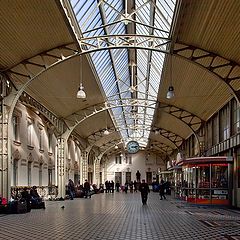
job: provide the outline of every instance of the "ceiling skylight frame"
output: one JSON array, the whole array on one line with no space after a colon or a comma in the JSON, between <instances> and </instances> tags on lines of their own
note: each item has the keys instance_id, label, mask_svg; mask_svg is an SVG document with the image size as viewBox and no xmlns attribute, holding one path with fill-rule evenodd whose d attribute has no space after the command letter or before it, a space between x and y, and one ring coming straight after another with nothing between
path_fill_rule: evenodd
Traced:
<instances>
[{"instance_id":1,"label":"ceiling skylight frame","mask_svg":"<svg viewBox=\"0 0 240 240\"><path fill-rule=\"evenodd\" d=\"M100 35L113 34L111 35L126 34L126 27L123 23L119 23L120 18L124 16L124 1L114 0L104 0L100 1L90 0L82 1L71 0L73 6L77 11L77 18L80 22L80 27L84 37L94 36L94 34ZM106 93L106 97L110 100L119 98L119 99L131 97L130 90L128 93L128 87L123 82L130 86L130 76L129 71L123 69L128 69L129 60L126 53L120 55L120 50L109 50L90 53L103 87ZM162 37L169 37L171 15L172 17L175 1L171 0L158 0L155 2L151 1L137 0L135 2L136 6L133 14L137 20L132 20L134 22L143 22L143 24L135 23L136 34L155 34ZM137 49L136 54L137 66L136 89L139 93L140 97L149 100L156 100L161 77L161 73L164 61L164 57L158 52L149 53L147 50L141 50ZM149 124L149 116L153 117L154 111L150 110L146 107L139 107L139 111L145 111L144 119L139 119L139 122L144 121ZM114 116L120 112L130 111L131 107L124 106L111 109ZM123 114L123 119L120 124L126 125L126 123L132 124L132 120L126 119ZM130 137L126 130L121 134L125 141ZM149 42L139 36L138 41L147 41L142 45L148 47ZM148 138L149 133L144 129L141 137ZM154 19L151 23L153 17L152 12L153 7L155 10ZM163 44L164 40L159 39L157 44ZM106 12L104 21L102 9ZM107 47L107 41L101 43ZM87 26L93 28L90 31L86 28ZM81 23L85 25L85 29L81 27ZM148 28L147 25L151 25L155 27ZM166 50L166 44L161 47ZM148 73L150 70L149 77L145 77ZM82 8L77 5L82 3ZM160 54L158 61L156 56ZM169 32L160 31L162 29ZM114 67L109 67L111 63ZM82 10L82 16L79 15ZM101 65L99 62L105 62ZM96 39L91 42L96 42ZM171 13L167 14L169 10ZM164 18L160 19L162 15ZM99 61L100 59L105 61Z\"/></svg>"}]
</instances>

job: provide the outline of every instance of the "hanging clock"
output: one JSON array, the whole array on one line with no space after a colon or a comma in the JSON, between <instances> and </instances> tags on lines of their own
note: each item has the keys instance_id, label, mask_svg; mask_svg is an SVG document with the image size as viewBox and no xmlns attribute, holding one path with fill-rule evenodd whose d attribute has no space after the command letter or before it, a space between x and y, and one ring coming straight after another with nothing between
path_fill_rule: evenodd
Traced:
<instances>
[{"instance_id":1,"label":"hanging clock","mask_svg":"<svg viewBox=\"0 0 240 240\"><path fill-rule=\"evenodd\" d=\"M127 149L128 153L133 154L138 152L140 148L139 143L136 141L129 141L127 144Z\"/></svg>"}]
</instances>

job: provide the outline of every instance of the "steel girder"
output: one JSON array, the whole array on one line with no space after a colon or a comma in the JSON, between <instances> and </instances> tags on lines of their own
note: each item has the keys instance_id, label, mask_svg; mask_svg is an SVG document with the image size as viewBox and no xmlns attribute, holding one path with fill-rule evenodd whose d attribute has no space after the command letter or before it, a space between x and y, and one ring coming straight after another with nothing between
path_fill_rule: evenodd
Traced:
<instances>
[{"instance_id":1,"label":"steel girder","mask_svg":"<svg viewBox=\"0 0 240 240\"><path fill-rule=\"evenodd\" d=\"M60 46L54 49L49 50L42 53L29 59L23 61L10 69L3 71L9 78L14 86L13 91L17 92L10 97L8 103L11 107L9 113L9 119L13 118L12 117L13 111L18 100L22 95L22 100L32 104L49 119L62 134L64 130L64 123L59 119L55 119L55 116L45 109L46 108L36 104L35 100L33 98L29 99L28 96L23 94L26 89L31 83L33 81L42 74L48 70L61 63L79 55L79 53L73 44L67 44L69 45Z\"/></svg>"},{"instance_id":2,"label":"steel girder","mask_svg":"<svg viewBox=\"0 0 240 240\"><path fill-rule=\"evenodd\" d=\"M177 42L173 51L173 54L177 56L190 61L194 63L204 69L213 74L227 85L230 91L234 96L240 105L240 89L234 85L235 81L240 79L240 65L233 61L225 58L221 56L203 49L190 45L185 44L180 42Z\"/></svg>"},{"instance_id":3,"label":"steel girder","mask_svg":"<svg viewBox=\"0 0 240 240\"><path fill-rule=\"evenodd\" d=\"M104 50L124 48L135 49L141 49L161 52L164 53L170 53L168 52L170 51L166 50L167 46L171 43L171 40L167 38L151 35L143 35L129 34L126 34L122 35L114 35L96 36L84 38L81 38L80 43L79 41L81 51L83 54L90 53L97 51Z\"/></svg>"},{"instance_id":4,"label":"steel girder","mask_svg":"<svg viewBox=\"0 0 240 240\"><path fill-rule=\"evenodd\" d=\"M165 129L159 128L155 128L157 129L153 131L158 131L158 135L160 135L165 138L167 139L174 144L175 147L177 148L182 144L183 140L183 138L176 134ZM105 136L103 133L104 129L99 131L98 131L92 134L87 138L90 144L91 148L95 145ZM113 128L110 129L110 133L111 135L111 130L113 131L117 131ZM113 142L112 138L110 143L113 143ZM114 142L114 144L117 140L115 138ZM108 142L104 144L104 145L108 145ZM154 141L159 143L159 141L156 140ZM150 130L150 128L152 126L148 126ZM167 146L166 143L165 145Z\"/></svg>"},{"instance_id":5,"label":"steel girder","mask_svg":"<svg viewBox=\"0 0 240 240\"><path fill-rule=\"evenodd\" d=\"M116 100L110 101L107 103L91 106L74 113L71 115L65 118L70 123L72 123L72 127L74 128L79 124L85 120L99 113L109 109L116 108L122 106L133 106L133 104L139 106L151 108L156 109L150 105L155 105L156 102L151 100L141 99L123 99L119 100ZM160 103L159 109L164 109L164 111L168 113L177 118L187 125L193 131L191 132L195 132L200 128L204 121L199 117L185 110L172 105L167 104L163 103Z\"/></svg>"},{"instance_id":6,"label":"steel girder","mask_svg":"<svg viewBox=\"0 0 240 240\"><path fill-rule=\"evenodd\" d=\"M196 134L196 131L203 125L204 121L199 117L183 109L176 107L176 106L163 103L160 103L159 108L160 109L164 109L165 112L177 118L188 126L192 131L192 132Z\"/></svg>"},{"instance_id":7,"label":"steel girder","mask_svg":"<svg viewBox=\"0 0 240 240\"><path fill-rule=\"evenodd\" d=\"M161 128L154 127L153 130L153 131L156 135L160 135L164 137L173 143L176 147L177 148L183 143L184 139L180 136L175 133L165 129Z\"/></svg>"},{"instance_id":8,"label":"steel girder","mask_svg":"<svg viewBox=\"0 0 240 240\"><path fill-rule=\"evenodd\" d=\"M107 103L101 104L94 106L89 107L82 110L67 117L66 120L67 120L73 124L71 128L73 129L78 125L89 118L97 114L106 110L121 106L124 104L124 106L132 106L132 102L133 103L139 106L145 106L151 107L151 105L155 104L155 101L151 101L143 99L121 99L121 101L119 100L112 101L111 104ZM159 107L160 109L164 109L165 112L173 116L181 121L189 127L193 133L196 138L199 146L199 143L200 145L198 136L196 132L202 125L205 122L197 116L183 109L170 105L162 103L160 103ZM173 135L169 132L164 132L164 130L162 130L163 134L163 136L165 136L177 146L178 149L180 138L182 137L180 137L176 135L173 137L169 137ZM166 152L169 152L168 148Z\"/></svg>"}]
</instances>

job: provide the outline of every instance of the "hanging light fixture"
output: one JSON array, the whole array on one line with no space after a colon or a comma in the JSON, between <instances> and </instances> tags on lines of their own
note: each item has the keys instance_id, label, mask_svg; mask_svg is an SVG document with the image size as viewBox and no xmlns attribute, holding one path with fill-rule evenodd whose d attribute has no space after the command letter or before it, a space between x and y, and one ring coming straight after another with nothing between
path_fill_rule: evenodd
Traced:
<instances>
[{"instance_id":1,"label":"hanging light fixture","mask_svg":"<svg viewBox=\"0 0 240 240\"><path fill-rule=\"evenodd\" d=\"M107 128L106 128L103 133L105 135L109 135L110 133Z\"/></svg>"},{"instance_id":2,"label":"hanging light fixture","mask_svg":"<svg viewBox=\"0 0 240 240\"><path fill-rule=\"evenodd\" d=\"M172 84L172 56L170 53L170 83L167 94L166 98L168 99L172 99L175 95L174 92L174 88Z\"/></svg>"},{"instance_id":3,"label":"hanging light fixture","mask_svg":"<svg viewBox=\"0 0 240 240\"><path fill-rule=\"evenodd\" d=\"M109 135L111 133L108 131L107 124L107 108L106 111L106 127L103 133L105 135Z\"/></svg>"},{"instance_id":4,"label":"hanging light fixture","mask_svg":"<svg viewBox=\"0 0 240 240\"><path fill-rule=\"evenodd\" d=\"M81 99L85 99L86 98L86 94L84 90L84 88L82 84L82 58L80 55L80 84L77 94L77 98Z\"/></svg>"},{"instance_id":5,"label":"hanging light fixture","mask_svg":"<svg viewBox=\"0 0 240 240\"><path fill-rule=\"evenodd\" d=\"M136 92L137 88L136 90L136 86L134 86L134 67L136 67L136 64L133 62L129 63L129 64L131 68L130 67L131 71L131 77L129 91L132 93Z\"/></svg>"}]
</instances>

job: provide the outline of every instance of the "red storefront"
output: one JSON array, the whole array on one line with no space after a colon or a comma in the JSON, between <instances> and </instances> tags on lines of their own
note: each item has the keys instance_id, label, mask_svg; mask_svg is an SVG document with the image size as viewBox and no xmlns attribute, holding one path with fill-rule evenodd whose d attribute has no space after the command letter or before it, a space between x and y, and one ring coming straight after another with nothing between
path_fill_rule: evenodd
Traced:
<instances>
[{"instance_id":1,"label":"red storefront","mask_svg":"<svg viewBox=\"0 0 240 240\"><path fill-rule=\"evenodd\" d=\"M232 188L230 183L231 177L231 167L233 161L231 157L199 157L186 159L180 162L178 165L182 166L182 197L189 202L199 204L213 204L230 205L231 201L231 190Z\"/></svg>"}]
</instances>

